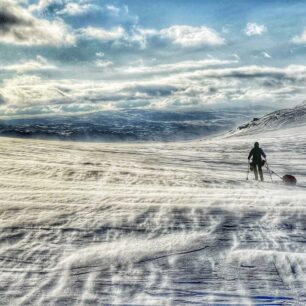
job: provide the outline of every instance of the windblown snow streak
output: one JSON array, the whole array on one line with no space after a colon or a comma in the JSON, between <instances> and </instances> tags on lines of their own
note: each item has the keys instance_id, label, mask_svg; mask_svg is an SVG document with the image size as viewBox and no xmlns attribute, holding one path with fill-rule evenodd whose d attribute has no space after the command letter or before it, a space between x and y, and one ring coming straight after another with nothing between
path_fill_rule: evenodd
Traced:
<instances>
[{"instance_id":1,"label":"windblown snow streak","mask_svg":"<svg viewBox=\"0 0 306 306\"><path fill-rule=\"evenodd\" d=\"M210 140L162 144L93 144L0 138L1 161L0 238L0 299L2 305L134 305L243 304L303 305L306 301L306 166L305 161L306 145L306 128L293 128L263 135L258 139L248 137L216 138ZM298 187L285 187L277 181L261 183L245 180L247 167L246 157L255 139L260 141L270 160L271 167L283 175L288 172L297 176L299 183Z\"/></svg>"}]
</instances>

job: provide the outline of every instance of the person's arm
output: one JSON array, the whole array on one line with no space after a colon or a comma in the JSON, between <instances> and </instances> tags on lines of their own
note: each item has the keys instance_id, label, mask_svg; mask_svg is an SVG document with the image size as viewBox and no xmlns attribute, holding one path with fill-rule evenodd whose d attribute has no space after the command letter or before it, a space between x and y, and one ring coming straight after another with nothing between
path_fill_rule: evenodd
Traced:
<instances>
[{"instance_id":1,"label":"person's arm","mask_svg":"<svg viewBox=\"0 0 306 306\"><path fill-rule=\"evenodd\" d=\"M249 154L248 159L249 161L252 156L253 154L253 149L252 149Z\"/></svg>"},{"instance_id":2,"label":"person's arm","mask_svg":"<svg viewBox=\"0 0 306 306\"><path fill-rule=\"evenodd\" d=\"M266 160L266 155L262 149L261 150L261 154Z\"/></svg>"}]
</instances>

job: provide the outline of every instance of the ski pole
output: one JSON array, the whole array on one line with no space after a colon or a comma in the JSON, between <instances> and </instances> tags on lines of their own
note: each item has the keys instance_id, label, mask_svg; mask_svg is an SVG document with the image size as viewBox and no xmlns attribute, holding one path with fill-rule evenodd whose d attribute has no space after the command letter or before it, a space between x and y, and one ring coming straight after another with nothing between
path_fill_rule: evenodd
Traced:
<instances>
[{"instance_id":1,"label":"ski pole","mask_svg":"<svg viewBox=\"0 0 306 306\"><path fill-rule=\"evenodd\" d=\"M271 173L274 174L282 180L284 178L282 177L278 174L272 170L271 169Z\"/></svg>"},{"instance_id":2,"label":"ski pole","mask_svg":"<svg viewBox=\"0 0 306 306\"><path fill-rule=\"evenodd\" d=\"M268 162L266 158L266 167L268 172L270 176L271 181L272 183L272 175Z\"/></svg>"},{"instance_id":3,"label":"ski pole","mask_svg":"<svg viewBox=\"0 0 306 306\"><path fill-rule=\"evenodd\" d=\"M267 158L266 160L266 167L270 176L271 182L273 182L272 177L272 171L271 171L267 161Z\"/></svg>"},{"instance_id":4,"label":"ski pole","mask_svg":"<svg viewBox=\"0 0 306 306\"><path fill-rule=\"evenodd\" d=\"M249 173L250 169L249 162L248 163L248 167L246 180L248 180Z\"/></svg>"}]
</instances>

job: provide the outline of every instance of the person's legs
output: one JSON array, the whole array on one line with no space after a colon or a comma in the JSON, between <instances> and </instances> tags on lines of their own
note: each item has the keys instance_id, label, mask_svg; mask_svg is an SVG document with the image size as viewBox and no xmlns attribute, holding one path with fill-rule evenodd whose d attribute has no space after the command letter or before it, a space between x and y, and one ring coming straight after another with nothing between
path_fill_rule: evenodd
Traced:
<instances>
[{"instance_id":1,"label":"person's legs","mask_svg":"<svg viewBox=\"0 0 306 306\"><path fill-rule=\"evenodd\" d=\"M258 176L257 165L255 164L253 168L254 168L255 180L258 180Z\"/></svg>"},{"instance_id":2,"label":"person's legs","mask_svg":"<svg viewBox=\"0 0 306 306\"><path fill-rule=\"evenodd\" d=\"M260 163L258 166L258 169L260 176L261 181L264 181L262 168Z\"/></svg>"}]
</instances>

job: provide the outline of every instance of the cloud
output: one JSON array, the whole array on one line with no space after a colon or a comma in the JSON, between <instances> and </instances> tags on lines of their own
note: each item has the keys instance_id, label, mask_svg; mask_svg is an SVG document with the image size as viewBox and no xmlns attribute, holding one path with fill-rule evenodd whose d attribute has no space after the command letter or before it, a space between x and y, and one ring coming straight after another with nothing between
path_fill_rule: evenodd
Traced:
<instances>
[{"instance_id":1,"label":"cloud","mask_svg":"<svg viewBox=\"0 0 306 306\"><path fill-rule=\"evenodd\" d=\"M96 66L100 68L107 68L113 65L114 63L112 61L102 60L97 60L96 62Z\"/></svg>"},{"instance_id":2,"label":"cloud","mask_svg":"<svg viewBox=\"0 0 306 306\"><path fill-rule=\"evenodd\" d=\"M265 25L260 25L256 23L248 23L245 28L244 31L247 36L262 35L265 31L266 33L267 29Z\"/></svg>"},{"instance_id":3,"label":"cloud","mask_svg":"<svg viewBox=\"0 0 306 306\"><path fill-rule=\"evenodd\" d=\"M84 39L88 38L95 39L102 41L116 41L117 46L124 46L128 47L135 46L139 47L140 49L144 49L158 45L160 47L164 46L170 43L184 48L195 48L207 46L218 46L224 44L225 40L219 36L219 34L212 29L203 26L201 27L195 27L183 25L176 25L171 27L159 30L134 26L131 29L127 30L120 26L109 29L94 27L88 27L84 28L79 31L79 37Z\"/></svg>"},{"instance_id":4,"label":"cloud","mask_svg":"<svg viewBox=\"0 0 306 306\"><path fill-rule=\"evenodd\" d=\"M122 39L126 36L126 32L125 31L122 27L118 27L107 30L103 28L93 27L87 27L80 30L78 36L84 39L94 39L107 42L108 41L115 41L121 39Z\"/></svg>"},{"instance_id":5,"label":"cloud","mask_svg":"<svg viewBox=\"0 0 306 306\"><path fill-rule=\"evenodd\" d=\"M139 47L141 49L143 49L147 48L149 43L152 38L158 39L160 38L159 31L154 29L143 28L138 26L133 26L133 27L130 33L125 37L125 41L122 42L123 45L131 46L135 45Z\"/></svg>"},{"instance_id":6,"label":"cloud","mask_svg":"<svg viewBox=\"0 0 306 306\"><path fill-rule=\"evenodd\" d=\"M21 45L25 45L29 46L34 45L58 45L73 44L75 41L74 35L70 34L67 25L62 20L58 19L51 21L34 17L24 8L16 2L7 0L2 0L0 6L0 43Z\"/></svg>"},{"instance_id":7,"label":"cloud","mask_svg":"<svg viewBox=\"0 0 306 306\"><path fill-rule=\"evenodd\" d=\"M197 71L192 74L192 77L203 78L203 77L216 78L221 78L250 79L263 78L285 79L295 81L300 81L306 79L306 66L302 65L290 65L284 68L280 68L268 66L264 66L250 65L252 66L232 67L228 68L212 69L208 69L201 71ZM189 77L188 72L184 77Z\"/></svg>"},{"instance_id":8,"label":"cloud","mask_svg":"<svg viewBox=\"0 0 306 306\"><path fill-rule=\"evenodd\" d=\"M113 5L106 5L106 8L111 12L116 15L118 15L120 13L121 9Z\"/></svg>"},{"instance_id":9,"label":"cloud","mask_svg":"<svg viewBox=\"0 0 306 306\"><path fill-rule=\"evenodd\" d=\"M31 12L36 12L43 13L48 11L58 15L74 16L76 17L90 13L105 13L107 12L114 15L119 15L122 9L114 5L106 4L108 5L102 4L97 5L91 2L94 2L90 0L73 1L69 0L39 0L37 4L33 4L28 7Z\"/></svg>"},{"instance_id":10,"label":"cloud","mask_svg":"<svg viewBox=\"0 0 306 306\"><path fill-rule=\"evenodd\" d=\"M59 17L66 21L70 25L75 28L82 28L92 26L106 28L123 27L127 29L138 23L138 16L134 15L130 13L127 6L122 4L117 3L116 5L108 3L104 1L90 0L39 0L29 6L27 10L39 16L55 17Z\"/></svg>"},{"instance_id":11,"label":"cloud","mask_svg":"<svg viewBox=\"0 0 306 306\"><path fill-rule=\"evenodd\" d=\"M208 46L219 46L225 44L225 41L217 32L210 28L202 26L201 27L197 27L182 25L175 25L168 28L164 28L159 30L150 28L144 28L135 24L127 26L120 25L116 26L88 26L80 27L74 31L75 35L78 40L94 40L112 43L119 48L121 47L145 49L150 48L164 48L173 45L183 48L196 48ZM116 15L117 9L108 6L108 10L112 9Z\"/></svg>"},{"instance_id":12,"label":"cloud","mask_svg":"<svg viewBox=\"0 0 306 306\"><path fill-rule=\"evenodd\" d=\"M102 11L102 8L96 5L89 3L86 2L84 3L68 2L63 8L56 13L59 15L78 16L86 14L90 12L97 12Z\"/></svg>"},{"instance_id":13,"label":"cloud","mask_svg":"<svg viewBox=\"0 0 306 306\"><path fill-rule=\"evenodd\" d=\"M295 44L306 44L306 28L300 35L296 36L295 35L292 39L292 42Z\"/></svg>"},{"instance_id":14,"label":"cloud","mask_svg":"<svg viewBox=\"0 0 306 306\"><path fill-rule=\"evenodd\" d=\"M271 59L271 55L270 54L266 52L262 52L263 57L268 58L266 59Z\"/></svg>"},{"instance_id":15,"label":"cloud","mask_svg":"<svg viewBox=\"0 0 306 306\"><path fill-rule=\"evenodd\" d=\"M39 55L38 55L35 60L30 60L15 64L0 66L0 71L15 72L20 73L36 71L49 70L53 70L58 68L55 65L51 64L43 57Z\"/></svg>"},{"instance_id":16,"label":"cloud","mask_svg":"<svg viewBox=\"0 0 306 306\"><path fill-rule=\"evenodd\" d=\"M100 58L102 58L106 55L104 53L100 51L101 52L96 52L96 56Z\"/></svg>"},{"instance_id":17,"label":"cloud","mask_svg":"<svg viewBox=\"0 0 306 306\"><path fill-rule=\"evenodd\" d=\"M210 59L196 60L198 61L192 60L184 61L167 64L157 64L153 66L138 65L128 66L120 68L120 70L129 75L133 74L146 75L168 74L175 73L182 73L188 71L202 70L208 67L226 65L238 63L238 60L222 60L214 58L208 58Z\"/></svg>"},{"instance_id":18,"label":"cloud","mask_svg":"<svg viewBox=\"0 0 306 306\"><path fill-rule=\"evenodd\" d=\"M283 106L294 105L306 98L305 82L306 78L306 66L299 65L292 65L281 68L266 66L218 67L198 70L184 71L185 67L195 64L180 62L182 70L157 76L151 75L144 75L141 79L135 78L132 73L123 80L118 73L104 82L100 80L47 79L33 75L25 75L17 76L2 81L1 88L1 98L5 103L0 106L1 116L19 115L28 113L43 114L65 114L75 112L96 111L106 109L118 109L134 107L174 109L196 109L211 105L216 106L222 104L233 105L264 105L276 103ZM174 65L160 69L173 69Z\"/></svg>"},{"instance_id":19,"label":"cloud","mask_svg":"<svg viewBox=\"0 0 306 306\"><path fill-rule=\"evenodd\" d=\"M197 27L186 25L176 25L160 30L159 35L163 38L168 39L175 44L179 45L185 48L207 46L214 46L223 45L225 42L223 38L219 36L219 34L214 30L208 27L203 26Z\"/></svg>"},{"instance_id":20,"label":"cloud","mask_svg":"<svg viewBox=\"0 0 306 306\"><path fill-rule=\"evenodd\" d=\"M64 1L62 0L40 0L36 2L38 3L37 4L33 4L29 6L29 10L32 12L37 11L43 12L43 11L53 7L61 7L64 5Z\"/></svg>"},{"instance_id":21,"label":"cloud","mask_svg":"<svg viewBox=\"0 0 306 306\"><path fill-rule=\"evenodd\" d=\"M0 105L2 105L6 103L5 99L0 92Z\"/></svg>"}]
</instances>

